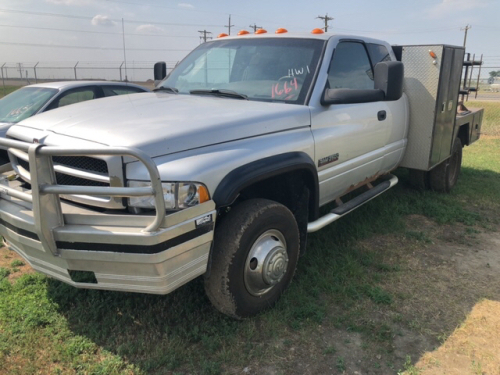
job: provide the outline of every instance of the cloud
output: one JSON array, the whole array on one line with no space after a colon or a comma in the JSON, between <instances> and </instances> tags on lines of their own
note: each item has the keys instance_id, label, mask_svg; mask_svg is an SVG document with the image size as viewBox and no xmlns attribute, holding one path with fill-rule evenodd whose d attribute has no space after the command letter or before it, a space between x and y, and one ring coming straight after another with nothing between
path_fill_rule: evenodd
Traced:
<instances>
[{"instance_id":1,"label":"cloud","mask_svg":"<svg viewBox=\"0 0 500 375\"><path fill-rule=\"evenodd\" d=\"M45 0L45 2L54 4L59 5L70 5L83 6L88 5L94 2L94 0Z\"/></svg>"},{"instance_id":2,"label":"cloud","mask_svg":"<svg viewBox=\"0 0 500 375\"><path fill-rule=\"evenodd\" d=\"M149 33L156 34L160 34L164 32L164 29L163 29L151 24L144 24L146 25L141 25L136 28L136 32L143 33Z\"/></svg>"},{"instance_id":3,"label":"cloud","mask_svg":"<svg viewBox=\"0 0 500 375\"><path fill-rule=\"evenodd\" d=\"M177 6L183 8L193 9L195 7L191 4L187 3L178 3Z\"/></svg>"},{"instance_id":4,"label":"cloud","mask_svg":"<svg viewBox=\"0 0 500 375\"><path fill-rule=\"evenodd\" d=\"M95 26L114 26L116 23L109 18L108 16L102 15L97 15L91 20L91 24Z\"/></svg>"},{"instance_id":5,"label":"cloud","mask_svg":"<svg viewBox=\"0 0 500 375\"><path fill-rule=\"evenodd\" d=\"M490 0L442 0L440 3L435 5L428 9L427 13L430 18L437 18L448 17L452 13L456 13L484 7L490 4Z\"/></svg>"}]
</instances>

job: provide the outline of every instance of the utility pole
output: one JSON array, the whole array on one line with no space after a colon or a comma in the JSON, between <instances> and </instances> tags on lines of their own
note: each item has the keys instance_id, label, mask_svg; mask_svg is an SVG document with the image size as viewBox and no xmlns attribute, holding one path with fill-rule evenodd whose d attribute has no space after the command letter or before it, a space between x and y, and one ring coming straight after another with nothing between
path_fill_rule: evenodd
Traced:
<instances>
[{"instance_id":1,"label":"utility pole","mask_svg":"<svg viewBox=\"0 0 500 375\"><path fill-rule=\"evenodd\" d=\"M229 21L228 25L223 26L227 28L228 28L228 35L231 35L231 27L235 26L231 24L231 13L229 16Z\"/></svg>"},{"instance_id":2,"label":"utility pole","mask_svg":"<svg viewBox=\"0 0 500 375\"><path fill-rule=\"evenodd\" d=\"M465 31L464 39L464 43L463 45L465 49L466 43L468 30L472 28L472 26L468 24L463 28L460 29L463 31Z\"/></svg>"},{"instance_id":3,"label":"utility pole","mask_svg":"<svg viewBox=\"0 0 500 375\"><path fill-rule=\"evenodd\" d=\"M125 82L128 82L127 68L126 51L125 42L124 25L124 20L122 17L122 27L123 45L123 49L125 68ZM76 69L75 71L75 77L76 75Z\"/></svg>"},{"instance_id":4,"label":"utility pole","mask_svg":"<svg viewBox=\"0 0 500 375\"><path fill-rule=\"evenodd\" d=\"M201 31L197 31L203 35L200 35L200 45L203 41L204 44L208 39L213 39L207 34L211 34L211 32L208 32L207 30L203 30Z\"/></svg>"},{"instance_id":5,"label":"utility pole","mask_svg":"<svg viewBox=\"0 0 500 375\"><path fill-rule=\"evenodd\" d=\"M327 13L324 17L322 16L315 17L318 19L324 20L325 25L324 27L324 31L327 32L328 30L328 21L334 20L334 18L332 17L328 17L328 15Z\"/></svg>"},{"instance_id":6,"label":"utility pole","mask_svg":"<svg viewBox=\"0 0 500 375\"><path fill-rule=\"evenodd\" d=\"M250 25L248 26L254 30L254 34L257 30L258 29L262 29L262 28L261 26L257 26L254 22L254 25Z\"/></svg>"}]
</instances>

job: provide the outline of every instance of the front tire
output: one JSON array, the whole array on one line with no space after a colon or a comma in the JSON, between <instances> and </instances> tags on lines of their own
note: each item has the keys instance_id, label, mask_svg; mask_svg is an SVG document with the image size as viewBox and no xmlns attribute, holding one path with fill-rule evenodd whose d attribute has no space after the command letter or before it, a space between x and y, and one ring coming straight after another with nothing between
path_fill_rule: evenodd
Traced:
<instances>
[{"instance_id":1,"label":"front tire","mask_svg":"<svg viewBox=\"0 0 500 375\"><path fill-rule=\"evenodd\" d=\"M241 203L232 209L221 221L216 230L210 272L205 275L205 290L213 305L221 312L237 319L253 316L274 305L293 278L299 255L299 231L295 218L288 208L276 202L263 199L252 199Z\"/></svg>"},{"instance_id":2,"label":"front tire","mask_svg":"<svg viewBox=\"0 0 500 375\"><path fill-rule=\"evenodd\" d=\"M452 149L451 157L444 161L429 172L429 180L431 189L436 191L449 193L456 184L460 173L462 160L462 144L460 138L455 138Z\"/></svg>"}]
</instances>

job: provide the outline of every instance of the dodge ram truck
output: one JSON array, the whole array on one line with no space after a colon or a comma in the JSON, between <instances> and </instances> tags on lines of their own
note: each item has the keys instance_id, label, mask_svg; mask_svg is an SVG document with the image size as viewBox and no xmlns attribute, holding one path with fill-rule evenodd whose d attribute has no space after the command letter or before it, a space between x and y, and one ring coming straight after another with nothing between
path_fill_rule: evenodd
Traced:
<instances>
[{"instance_id":1,"label":"dodge ram truck","mask_svg":"<svg viewBox=\"0 0 500 375\"><path fill-rule=\"evenodd\" d=\"M7 246L25 258L34 269L76 287L146 293L165 294L204 274L206 294L218 310L237 319L252 316L273 305L291 282L300 255L304 253L308 233L317 231L391 188L398 180L390 172L399 167L410 168L410 178L417 186L447 192L456 184L461 165L462 149L479 138L483 109L468 109L458 101L465 49L446 45L418 46L392 46L384 41L364 37L328 34L316 29L311 33L289 33L281 28L277 32L223 36L196 47L152 92L121 96L72 105L30 118L11 127L0 146L8 151L11 167L0 176L0 232ZM319 208L331 203L333 209L321 217Z\"/></svg>"}]
</instances>

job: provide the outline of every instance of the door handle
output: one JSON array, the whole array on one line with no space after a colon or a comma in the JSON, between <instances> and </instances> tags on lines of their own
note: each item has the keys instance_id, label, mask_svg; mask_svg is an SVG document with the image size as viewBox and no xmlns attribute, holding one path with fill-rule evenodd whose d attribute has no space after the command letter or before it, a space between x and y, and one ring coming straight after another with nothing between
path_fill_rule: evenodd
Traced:
<instances>
[{"instance_id":1,"label":"door handle","mask_svg":"<svg viewBox=\"0 0 500 375\"><path fill-rule=\"evenodd\" d=\"M387 115L385 110L382 110L377 113L377 117L379 121L384 121L386 119Z\"/></svg>"}]
</instances>

